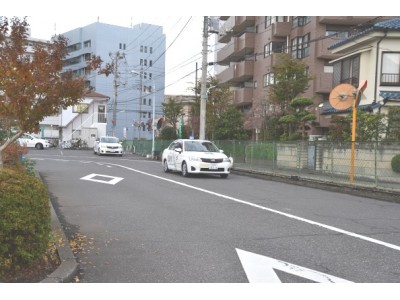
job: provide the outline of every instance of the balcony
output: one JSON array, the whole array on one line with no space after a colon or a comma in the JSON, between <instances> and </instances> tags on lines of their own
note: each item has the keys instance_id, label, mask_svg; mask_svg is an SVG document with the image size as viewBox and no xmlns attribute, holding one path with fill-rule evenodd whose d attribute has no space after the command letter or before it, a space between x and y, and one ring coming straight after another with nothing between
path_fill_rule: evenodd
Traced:
<instances>
[{"instance_id":1,"label":"balcony","mask_svg":"<svg viewBox=\"0 0 400 300\"><path fill-rule=\"evenodd\" d=\"M244 59L245 55L250 54L254 52L254 47L255 33L245 33L239 37L232 38L230 42L217 53L217 60L219 64L226 65L232 61L239 61Z\"/></svg>"},{"instance_id":2,"label":"balcony","mask_svg":"<svg viewBox=\"0 0 400 300\"><path fill-rule=\"evenodd\" d=\"M314 89L315 93L324 94L328 94L330 93L332 89L333 73L322 73L315 77L314 82Z\"/></svg>"},{"instance_id":3,"label":"balcony","mask_svg":"<svg viewBox=\"0 0 400 300\"><path fill-rule=\"evenodd\" d=\"M338 42L338 38L335 36L331 37L326 37L323 39L319 40L315 42L315 49L316 57L320 59L327 59L331 60L340 57L340 54L333 54L331 50L328 50L328 47L334 43Z\"/></svg>"},{"instance_id":4,"label":"balcony","mask_svg":"<svg viewBox=\"0 0 400 300\"><path fill-rule=\"evenodd\" d=\"M233 104L238 107L243 106L247 106L253 103L253 88L239 88L241 89L234 90L233 93L234 94L233 99Z\"/></svg>"},{"instance_id":5,"label":"balcony","mask_svg":"<svg viewBox=\"0 0 400 300\"><path fill-rule=\"evenodd\" d=\"M364 24L372 20L376 19L376 16L319 16L321 17L317 17L319 22L320 23L324 24L341 25L355 25ZM384 17L379 21L381 21L386 18Z\"/></svg>"},{"instance_id":6,"label":"balcony","mask_svg":"<svg viewBox=\"0 0 400 300\"><path fill-rule=\"evenodd\" d=\"M224 25L220 29L218 42L223 43L228 43L232 35L239 34L247 30L246 29L246 28L251 27L255 25L255 16L230 16L226 21Z\"/></svg>"},{"instance_id":7,"label":"balcony","mask_svg":"<svg viewBox=\"0 0 400 300\"><path fill-rule=\"evenodd\" d=\"M221 84L227 83L232 84L237 84L241 82L250 81L253 77L254 65L254 61L243 61L241 62L233 65L219 74L218 75L218 79Z\"/></svg>"},{"instance_id":8,"label":"balcony","mask_svg":"<svg viewBox=\"0 0 400 300\"><path fill-rule=\"evenodd\" d=\"M284 37L289 36L292 28L292 23L290 22L280 22L272 24L272 36L275 37Z\"/></svg>"}]
</instances>

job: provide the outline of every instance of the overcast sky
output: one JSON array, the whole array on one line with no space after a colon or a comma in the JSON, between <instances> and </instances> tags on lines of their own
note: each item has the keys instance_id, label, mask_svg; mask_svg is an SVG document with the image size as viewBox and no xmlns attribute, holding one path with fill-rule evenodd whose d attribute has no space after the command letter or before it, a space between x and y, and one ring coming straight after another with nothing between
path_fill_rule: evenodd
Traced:
<instances>
[{"instance_id":1,"label":"overcast sky","mask_svg":"<svg viewBox=\"0 0 400 300\"><path fill-rule=\"evenodd\" d=\"M34 38L49 39L55 34L61 34L76 28L82 27L98 21L109 24L127 27L141 23L146 23L163 26L163 31L166 35L166 46L168 49L166 53L166 94L189 94L195 80L195 75L196 61L201 66L202 35L203 21L203 17L179 16L151 17L149 16L121 16L117 17L109 16L84 16L76 18L72 18L69 16L47 16L29 15L28 20L31 27L31 36Z\"/></svg>"},{"instance_id":2,"label":"overcast sky","mask_svg":"<svg viewBox=\"0 0 400 300\"><path fill-rule=\"evenodd\" d=\"M266 15L367 15L369 10L375 11L369 15L377 15L382 8L387 6L383 4L386 0L381 0L379 7L368 9L367 5L359 6L344 0L336 0L331 6L319 7L315 5L307 5L307 1L284 0L277 3L270 3L255 0L249 1L204 0L200 1L180 0L158 0L152 1L128 0L111 1L75 0L60 1L54 0L7 0L2 5L2 14L8 17L15 16L21 17L28 16L28 21L31 26L31 36L35 38L50 39L54 34L58 34L99 21L105 23L127 27L143 22L163 26L163 31L166 35L166 45L168 49L166 53L166 94L190 94L190 88L194 87L196 62L201 66L203 15L262 15L264 10ZM214 36L209 39L209 61L213 61ZM213 69L209 67L209 74L214 75ZM201 70L197 76L201 77Z\"/></svg>"}]
</instances>

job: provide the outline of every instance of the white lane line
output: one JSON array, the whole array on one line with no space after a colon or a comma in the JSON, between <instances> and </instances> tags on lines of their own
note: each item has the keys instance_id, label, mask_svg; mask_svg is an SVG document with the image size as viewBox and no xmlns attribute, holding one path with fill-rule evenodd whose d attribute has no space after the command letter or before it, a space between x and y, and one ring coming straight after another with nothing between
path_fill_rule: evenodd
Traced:
<instances>
[{"instance_id":1,"label":"white lane line","mask_svg":"<svg viewBox=\"0 0 400 300\"><path fill-rule=\"evenodd\" d=\"M236 198L225 195L201 188L197 187L173 180L162 177L148 173L128 167L116 164L109 163L112 165L136 172L145 175L186 187L192 189L213 195L222 198L253 207L267 211L277 214L299 221L303 222L326 229L332 231L353 237L396 250L400 252L400 246L395 245L355 233L332 226L317 222L273 209L259 205Z\"/></svg>"},{"instance_id":2,"label":"white lane line","mask_svg":"<svg viewBox=\"0 0 400 300\"><path fill-rule=\"evenodd\" d=\"M189 188L213 195L219 197L233 201L239 203L257 208L277 214L293 219L323 228L332 231L360 239L392 249L400 251L400 246L399 246L385 242L365 236L348 231L332 226L310 220L286 213L273 209L261 206L256 204L232 197L214 192L201 188L193 186L180 182L155 175L138 170L128 167L117 164L109 163L107 164L112 165L138 173L155 178L166 181ZM99 163L94 161L93 161L93 163Z\"/></svg>"}]
</instances>

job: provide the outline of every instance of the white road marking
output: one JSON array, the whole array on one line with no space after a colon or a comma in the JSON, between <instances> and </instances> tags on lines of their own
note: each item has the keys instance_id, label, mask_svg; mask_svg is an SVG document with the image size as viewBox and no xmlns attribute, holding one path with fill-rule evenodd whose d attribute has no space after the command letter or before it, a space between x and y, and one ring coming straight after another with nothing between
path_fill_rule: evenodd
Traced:
<instances>
[{"instance_id":1,"label":"white road marking","mask_svg":"<svg viewBox=\"0 0 400 300\"><path fill-rule=\"evenodd\" d=\"M395 245L355 233L332 226L317 222L273 209L249 202L236 198L201 188L190 185L177 181L148 173L128 167L116 164L110 164L145 175L186 187L192 189L196 190L229 200L267 211L287 217L296 220L303 222L326 229L332 231L353 237L396 250L400 252L400 246Z\"/></svg>"},{"instance_id":2,"label":"white road marking","mask_svg":"<svg viewBox=\"0 0 400 300\"><path fill-rule=\"evenodd\" d=\"M350 283L350 281L324 273L286 262L239 249L236 250L247 277L250 283L281 283L281 281L274 270L278 270L319 283Z\"/></svg>"},{"instance_id":3,"label":"white road marking","mask_svg":"<svg viewBox=\"0 0 400 300\"><path fill-rule=\"evenodd\" d=\"M90 174L79 179L84 180L85 180L102 183L106 184L110 184L114 185L124 179L121 177L110 176L106 175L96 174ZM98 178L107 178L112 180L102 180Z\"/></svg>"},{"instance_id":4,"label":"white road marking","mask_svg":"<svg viewBox=\"0 0 400 300\"><path fill-rule=\"evenodd\" d=\"M225 195L194 186L170 179L162 177L148 173L118 164L108 163L109 164L138 173L155 178L173 183L179 185L206 193L229 200L246 205L277 214L296 220L303 222L329 230L366 241L389 248L395 250L400 251L400 246L395 245L355 233L332 226L310 220L290 214L266 207L249 202L236 198ZM93 163L99 163L94 161L93 161Z\"/></svg>"}]
</instances>

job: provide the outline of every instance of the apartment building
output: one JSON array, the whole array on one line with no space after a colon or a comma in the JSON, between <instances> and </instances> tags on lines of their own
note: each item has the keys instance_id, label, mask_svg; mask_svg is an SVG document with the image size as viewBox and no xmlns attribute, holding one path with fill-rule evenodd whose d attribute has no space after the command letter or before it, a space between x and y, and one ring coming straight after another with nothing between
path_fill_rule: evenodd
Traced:
<instances>
[{"instance_id":1,"label":"apartment building","mask_svg":"<svg viewBox=\"0 0 400 300\"><path fill-rule=\"evenodd\" d=\"M333 53L327 48L336 42L389 17L359 16L242 16L221 16L218 43L226 44L216 54L216 63L225 67L222 71L218 72L216 76L220 84L229 85L234 94L233 99L235 106L246 114L246 129L253 132L253 138L257 139L264 119L275 109L268 98L268 88L273 82L272 66L276 63L278 53L288 53L293 59L301 59L308 67L308 72L314 79L310 82L310 86L303 96L313 98L314 104L308 109L317 115L317 121L309 123L308 135L325 135L328 130L330 116L321 114L323 110L323 103L328 103L329 95L333 87L333 66L332 61L340 57L340 53Z\"/></svg>"},{"instance_id":2,"label":"apartment building","mask_svg":"<svg viewBox=\"0 0 400 300\"><path fill-rule=\"evenodd\" d=\"M78 76L87 76L87 87L110 98L107 104L107 134L121 138L152 139L152 127L144 125L154 118L162 116L162 103L164 98L165 78L165 61L166 39L162 26L142 23L128 28L99 22L96 22L86 26L62 33L68 40L68 55L64 65L64 70L72 70ZM110 76L100 75L95 71L88 73L86 63L93 53L98 56L104 61L103 65L113 63L114 67Z\"/></svg>"}]
</instances>

